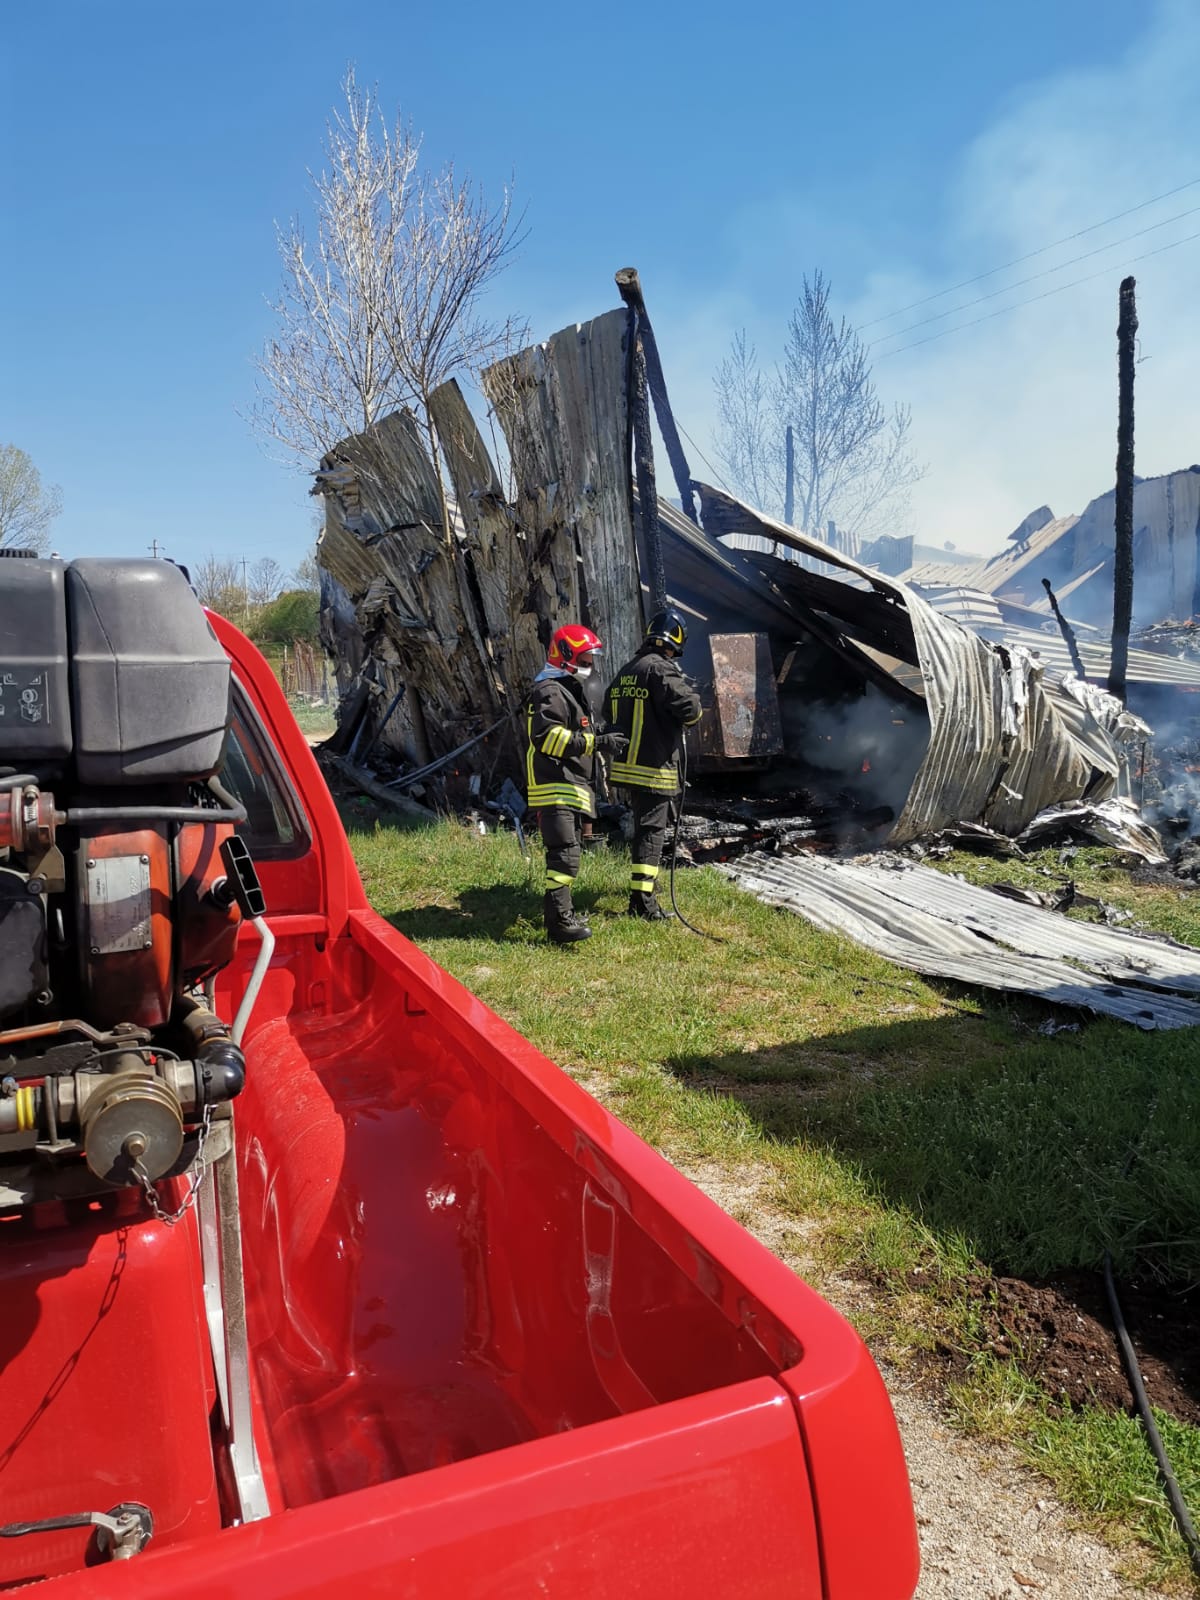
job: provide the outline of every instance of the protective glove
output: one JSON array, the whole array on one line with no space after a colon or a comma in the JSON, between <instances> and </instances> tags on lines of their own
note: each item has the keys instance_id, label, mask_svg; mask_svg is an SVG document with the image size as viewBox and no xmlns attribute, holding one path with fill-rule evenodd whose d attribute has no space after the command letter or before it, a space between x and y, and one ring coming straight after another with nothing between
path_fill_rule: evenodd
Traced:
<instances>
[{"instance_id":1,"label":"protective glove","mask_svg":"<svg viewBox=\"0 0 1200 1600\"><path fill-rule=\"evenodd\" d=\"M625 755L628 749L629 743L628 737L616 730L609 730L597 734L595 738L595 749L597 753L619 758Z\"/></svg>"}]
</instances>

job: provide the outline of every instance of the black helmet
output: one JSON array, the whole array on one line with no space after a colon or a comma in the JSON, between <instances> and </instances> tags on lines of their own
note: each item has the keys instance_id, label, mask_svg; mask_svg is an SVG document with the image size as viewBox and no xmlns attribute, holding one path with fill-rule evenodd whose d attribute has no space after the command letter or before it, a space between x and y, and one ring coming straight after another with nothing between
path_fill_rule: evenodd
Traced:
<instances>
[{"instance_id":1,"label":"black helmet","mask_svg":"<svg viewBox=\"0 0 1200 1600\"><path fill-rule=\"evenodd\" d=\"M668 607L657 612L652 618L646 630L646 639L656 644L670 646L677 654L682 654L688 637L687 625L680 611L673 607Z\"/></svg>"}]
</instances>

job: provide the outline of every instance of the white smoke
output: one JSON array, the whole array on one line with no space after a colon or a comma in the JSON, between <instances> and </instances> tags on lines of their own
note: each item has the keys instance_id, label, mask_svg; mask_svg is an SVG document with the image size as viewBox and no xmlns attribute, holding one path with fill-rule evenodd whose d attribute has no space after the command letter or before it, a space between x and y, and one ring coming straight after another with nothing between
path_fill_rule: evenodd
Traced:
<instances>
[{"instance_id":1,"label":"white smoke","mask_svg":"<svg viewBox=\"0 0 1200 1600\"><path fill-rule=\"evenodd\" d=\"M1200 8L1190 0L1164 0L1150 8L1139 36L1119 62L1038 78L964 149L943 194L944 229L927 246L936 271L901 259L860 269L865 254L842 220L798 214L795 200L741 219L749 249L786 252L796 263L796 284L777 305L747 300L748 285L732 281L720 295L675 302L656 318L677 411L704 454L713 457L711 375L737 329L745 325L765 358L779 345L804 269L822 265L833 279L835 298L869 341L894 332L871 349L880 395L912 405L914 445L930 471L913 495L913 529L924 542L991 554L1029 510L1047 501L1058 515L1077 510L1111 486L1115 457L1117 288L1126 270L1137 277L1141 360L1137 370L1137 472L1146 477L1200 461L1194 379L1200 348L1200 237L1139 262L1133 258L1200 231L1200 211L1070 267L1065 262L1200 205L1200 183L1007 271L872 327L874 319L1200 177ZM1103 276L939 339L931 335L1097 272ZM912 325L1013 282L1061 265L1063 270L919 328ZM695 475L709 475L702 460L692 459Z\"/></svg>"}]
</instances>

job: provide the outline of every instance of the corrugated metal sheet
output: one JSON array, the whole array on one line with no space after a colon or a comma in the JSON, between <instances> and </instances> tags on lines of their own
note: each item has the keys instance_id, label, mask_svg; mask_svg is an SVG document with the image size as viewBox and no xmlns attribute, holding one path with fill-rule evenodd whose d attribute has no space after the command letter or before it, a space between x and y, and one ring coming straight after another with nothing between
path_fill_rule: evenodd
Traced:
<instances>
[{"instance_id":1,"label":"corrugated metal sheet","mask_svg":"<svg viewBox=\"0 0 1200 1600\"><path fill-rule=\"evenodd\" d=\"M1147 1030L1200 1025L1200 950L1087 923L1013 901L928 868L898 862L895 866L834 861L809 855L774 857L755 853L720 869L761 900L793 910L818 926L842 934L908 969L973 985L1027 994L1049 1002L1105 1014Z\"/></svg>"},{"instance_id":2,"label":"corrugated metal sheet","mask_svg":"<svg viewBox=\"0 0 1200 1600\"><path fill-rule=\"evenodd\" d=\"M1055 589L1055 596L1061 608L1074 592L1088 582L1108 566L1108 561L1102 560L1081 573L1070 581ZM1049 617L1050 607L1048 597L1039 601L1035 599L1031 601L1030 609L1044 611ZM1008 599L1003 591L997 591L997 598L1002 601ZM1071 618L1074 627L1088 627L1088 624L1082 624Z\"/></svg>"},{"instance_id":3,"label":"corrugated metal sheet","mask_svg":"<svg viewBox=\"0 0 1200 1600\"><path fill-rule=\"evenodd\" d=\"M1044 601L1041 579L1050 579L1064 608L1069 599L1072 609L1086 621L1107 628L1112 612L1111 567L1114 545L1114 490L1092 499L1080 515L1054 519L1024 541L1011 541L995 555L967 569L935 561L914 561L899 576L907 583L965 586L1035 606ZM1194 533L1200 523L1200 467L1192 468L1138 481L1134 490L1135 566L1134 629L1169 617L1187 619L1200 607L1200 553Z\"/></svg>"},{"instance_id":4,"label":"corrugated metal sheet","mask_svg":"<svg viewBox=\"0 0 1200 1600\"><path fill-rule=\"evenodd\" d=\"M761 564L770 562L768 557L753 558L723 544L697 526L669 502L660 499L658 519L666 569L671 574L670 599L693 608L709 624L719 617L725 630L766 628L794 639L806 633L851 662L862 675L901 701L916 692L877 661L873 654L843 636L801 595L785 594L764 575Z\"/></svg>"},{"instance_id":5,"label":"corrugated metal sheet","mask_svg":"<svg viewBox=\"0 0 1200 1600\"><path fill-rule=\"evenodd\" d=\"M919 583L912 586L938 611L994 642L1021 646L1039 659L1048 672L1061 677L1075 673L1070 653L1054 618L1048 616L1044 626L1028 627L1006 620L996 600L982 592L959 588L929 587ZM1130 649L1127 676L1130 682L1200 688L1200 662L1151 651ZM1089 639L1085 636L1076 638L1087 677L1098 682L1106 681L1109 669L1111 645ZM1031 616L1030 608L1020 607L1026 616Z\"/></svg>"},{"instance_id":6,"label":"corrugated metal sheet","mask_svg":"<svg viewBox=\"0 0 1200 1600\"><path fill-rule=\"evenodd\" d=\"M1192 468L1138 481L1135 485L1133 515L1135 541L1134 628L1166 618L1187 619L1197 610L1199 545L1195 533L1200 524L1200 468ZM1111 560L1114 547L1114 489L1088 503L1072 532L1070 577L1088 567ZM1090 619L1095 611L1111 615L1110 584L1098 580L1081 586L1074 601Z\"/></svg>"},{"instance_id":7,"label":"corrugated metal sheet","mask_svg":"<svg viewBox=\"0 0 1200 1600\"><path fill-rule=\"evenodd\" d=\"M993 598L980 590L924 583L905 579L941 614L950 617L964 627L986 635L1003 627L1003 619L999 606Z\"/></svg>"},{"instance_id":8,"label":"corrugated metal sheet","mask_svg":"<svg viewBox=\"0 0 1200 1600\"><path fill-rule=\"evenodd\" d=\"M906 576L904 580L944 614L980 631L984 622L997 627L1004 623L1038 633L1048 632L1059 638L1059 627L1047 604L1039 608L1011 600L1005 595L990 595L981 590L965 588L960 585L926 583ZM1100 631L1093 626L1070 619L1072 626L1080 636L1088 638Z\"/></svg>"},{"instance_id":9,"label":"corrugated metal sheet","mask_svg":"<svg viewBox=\"0 0 1200 1600\"><path fill-rule=\"evenodd\" d=\"M1128 682L1200 688L1200 663L1145 650L1131 649L1128 653ZM1010 627L1003 630L1003 636L1036 652L1049 672L1064 676L1075 671L1063 638ZM1079 640L1078 645L1081 659L1088 677L1098 682L1107 681L1111 655L1111 645Z\"/></svg>"},{"instance_id":10,"label":"corrugated metal sheet","mask_svg":"<svg viewBox=\"0 0 1200 1600\"><path fill-rule=\"evenodd\" d=\"M898 843L944 829L957 821L982 823L1013 837L1043 809L1064 800L1101 799L1125 787L1128 741L1149 731L1113 701L1092 693L1068 721L1056 706L1062 692L1045 681L1043 665L1025 649L994 645L941 615L911 588L841 555L707 485L700 484L705 529L723 539L732 532L756 534L791 547L859 577L903 609L890 608L894 617L906 617L924 682L930 725L930 743L891 836ZM890 647L890 653L904 656L909 652Z\"/></svg>"},{"instance_id":11,"label":"corrugated metal sheet","mask_svg":"<svg viewBox=\"0 0 1200 1600\"><path fill-rule=\"evenodd\" d=\"M1013 541L996 554L969 567L945 563L919 562L901 576L901 581L908 583L940 584L967 587L995 595L1010 585L1022 589L1020 576L1032 562L1043 562L1049 552L1080 520L1077 514L1053 519L1024 541ZM1039 573L1031 576L1031 599L1042 593Z\"/></svg>"}]
</instances>

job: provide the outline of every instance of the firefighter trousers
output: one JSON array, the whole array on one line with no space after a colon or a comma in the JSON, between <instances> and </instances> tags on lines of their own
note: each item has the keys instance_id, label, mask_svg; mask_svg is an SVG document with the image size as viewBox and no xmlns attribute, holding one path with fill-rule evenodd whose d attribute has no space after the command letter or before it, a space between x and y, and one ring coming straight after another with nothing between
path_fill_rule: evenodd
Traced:
<instances>
[{"instance_id":1,"label":"firefighter trousers","mask_svg":"<svg viewBox=\"0 0 1200 1600\"><path fill-rule=\"evenodd\" d=\"M548 908L553 907L560 915L570 913L572 907L571 886L579 871L581 856L580 838L582 821L581 813L566 807L544 807L539 812L539 826L546 856L545 892Z\"/></svg>"},{"instance_id":2,"label":"firefighter trousers","mask_svg":"<svg viewBox=\"0 0 1200 1600\"><path fill-rule=\"evenodd\" d=\"M630 788L629 794L635 829L632 845L631 893L654 895L664 848L668 833L673 829L680 796L676 795L663 795L654 791Z\"/></svg>"}]
</instances>

